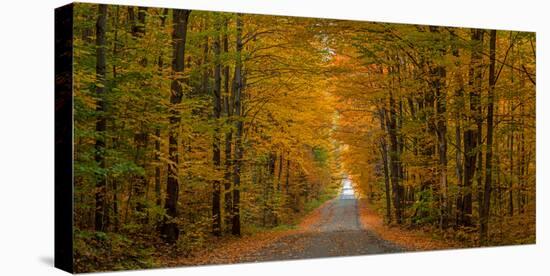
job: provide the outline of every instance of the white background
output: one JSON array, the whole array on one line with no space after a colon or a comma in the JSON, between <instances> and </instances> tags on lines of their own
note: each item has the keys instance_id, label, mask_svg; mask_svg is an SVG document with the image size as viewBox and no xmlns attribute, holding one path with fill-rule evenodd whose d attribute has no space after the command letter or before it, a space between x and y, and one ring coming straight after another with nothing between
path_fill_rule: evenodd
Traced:
<instances>
[{"instance_id":1,"label":"white background","mask_svg":"<svg viewBox=\"0 0 550 276\"><path fill-rule=\"evenodd\" d=\"M537 181L537 245L385 255L255 264L214 266L115 273L109 275L279 275L341 275L348 272L357 275L394 275L398 274L417 275L550 275L549 205L543 199L550 200L549 190L550 169L546 164L549 159L550 123L550 97L544 87L548 82L550 28L543 25L550 22L550 6L543 0L488 1L484 0L421 1L393 0L177 0L122 1L104 0L105 3L132 4L210 10L235 11L347 19L522 30L537 31ZM54 81L54 8L66 4L68 0L43 0L39 1L3 0L0 11L0 275L65 275L62 271L53 268L54 198L54 113Z\"/></svg>"}]
</instances>

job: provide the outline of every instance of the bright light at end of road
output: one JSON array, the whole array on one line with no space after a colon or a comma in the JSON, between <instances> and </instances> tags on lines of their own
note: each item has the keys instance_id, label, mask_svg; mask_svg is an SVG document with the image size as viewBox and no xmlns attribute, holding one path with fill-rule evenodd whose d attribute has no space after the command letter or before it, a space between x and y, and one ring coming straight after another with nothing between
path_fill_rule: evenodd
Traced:
<instances>
[{"instance_id":1,"label":"bright light at end of road","mask_svg":"<svg viewBox=\"0 0 550 276\"><path fill-rule=\"evenodd\" d=\"M341 195L346 198L354 197L354 190L352 186L351 181L348 179L344 179L343 181L343 185Z\"/></svg>"}]
</instances>

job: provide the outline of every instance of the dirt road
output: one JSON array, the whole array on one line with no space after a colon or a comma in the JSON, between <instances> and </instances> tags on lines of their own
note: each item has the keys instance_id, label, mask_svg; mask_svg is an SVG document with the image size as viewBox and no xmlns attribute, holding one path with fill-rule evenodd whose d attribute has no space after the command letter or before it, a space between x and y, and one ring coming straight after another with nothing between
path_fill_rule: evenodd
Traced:
<instances>
[{"instance_id":1,"label":"dirt road","mask_svg":"<svg viewBox=\"0 0 550 276\"><path fill-rule=\"evenodd\" d=\"M358 207L358 201L355 196L350 180L344 179L340 195L320 208L320 217L317 222L310 226L306 230L299 233L283 237L275 242L259 250L252 252L241 258L242 261L265 261L342 256L344 256L401 252L401 248L380 238L373 232L363 228L359 220Z\"/></svg>"}]
</instances>

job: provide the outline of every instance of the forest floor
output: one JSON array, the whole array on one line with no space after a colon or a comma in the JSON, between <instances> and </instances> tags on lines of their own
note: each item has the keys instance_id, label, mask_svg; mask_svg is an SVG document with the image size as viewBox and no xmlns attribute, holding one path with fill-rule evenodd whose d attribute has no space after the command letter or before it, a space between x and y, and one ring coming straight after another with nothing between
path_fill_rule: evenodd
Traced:
<instances>
[{"instance_id":1,"label":"forest floor","mask_svg":"<svg viewBox=\"0 0 550 276\"><path fill-rule=\"evenodd\" d=\"M357 198L349 181L344 181L340 194L335 198L326 202L306 216L295 229L273 230L239 238L221 238L215 247L199 252L190 257L174 257L164 256L160 261L165 266L174 266L208 264L221 264L315 258L405 252L425 250L457 248L461 245L437 239L423 231L385 225L382 218L368 205L366 200Z\"/></svg>"},{"instance_id":2,"label":"forest floor","mask_svg":"<svg viewBox=\"0 0 550 276\"><path fill-rule=\"evenodd\" d=\"M158 262L164 267L176 266L256 262L361 255L452 249L472 247L473 244L448 237L432 228L427 229L408 226L389 225L385 223L382 215L376 211L376 207L369 203L367 199L356 196L349 182L344 181L341 191L338 196L327 201L311 212L294 228L280 228L251 234L238 238L230 236L219 238L214 246L185 257L172 254L166 254L158 258Z\"/></svg>"},{"instance_id":3,"label":"forest floor","mask_svg":"<svg viewBox=\"0 0 550 276\"><path fill-rule=\"evenodd\" d=\"M382 239L390 241L408 251L438 250L463 248L468 247L465 243L461 243L451 239L444 239L441 237L433 234L433 228L427 229L417 228L413 228L405 226L389 225L384 222L383 216L374 211L374 207L368 203L367 199L360 199L358 204L359 206L359 219L364 229L372 231L378 234Z\"/></svg>"}]
</instances>

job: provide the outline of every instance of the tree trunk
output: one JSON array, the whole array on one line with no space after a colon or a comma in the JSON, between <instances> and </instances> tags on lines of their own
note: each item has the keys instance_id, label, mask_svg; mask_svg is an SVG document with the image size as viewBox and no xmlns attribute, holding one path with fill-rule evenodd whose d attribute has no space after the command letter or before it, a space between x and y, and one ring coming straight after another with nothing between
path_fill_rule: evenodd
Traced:
<instances>
[{"instance_id":1,"label":"tree trunk","mask_svg":"<svg viewBox=\"0 0 550 276\"><path fill-rule=\"evenodd\" d=\"M161 206L162 201L161 194L161 175L160 160L161 142L160 144L161 135L160 128L156 128L155 133L156 138L155 145L155 161L159 165L156 165L155 170L155 190L156 204L157 206Z\"/></svg>"},{"instance_id":2,"label":"tree trunk","mask_svg":"<svg viewBox=\"0 0 550 276\"><path fill-rule=\"evenodd\" d=\"M398 224L402 224L402 188L399 181L400 169L400 158L398 140L397 135L396 116L396 103L390 88L389 103L389 108L390 110L386 116L386 120L390 143L390 168L392 191L395 213L395 217Z\"/></svg>"},{"instance_id":3,"label":"tree trunk","mask_svg":"<svg viewBox=\"0 0 550 276\"><path fill-rule=\"evenodd\" d=\"M459 107L457 105L455 121L455 136L456 152L455 156L456 168L456 172L458 189L458 193L456 196L456 203L457 209L460 209L462 205L463 171L463 158L462 148L463 148L461 136L463 135L461 128L461 111L459 111ZM463 100L463 87L461 86L455 93L455 97L459 98L459 99Z\"/></svg>"},{"instance_id":4,"label":"tree trunk","mask_svg":"<svg viewBox=\"0 0 550 276\"><path fill-rule=\"evenodd\" d=\"M464 166L462 156L463 156L462 149L462 140L461 136L463 135L461 128L461 124L463 116L462 110L464 103L464 87L462 75L459 72L455 75L458 86L455 92L454 108L455 118L455 145L456 149L455 160L456 173L458 189L458 193L456 196L456 203L457 209L462 209L463 166ZM458 48L455 47L453 50L453 55L457 58L459 58L459 53ZM455 223L458 224L458 215Z\"/></svg>"},{"instance_id":5,"label":"tree trunk","mask_svg":"<svg viewBox=\"0 0 550 276\"><path fill-rule=\"evenodd\" d=\"M268 196L264 197L265 206L264 204L265 211L267 215L268 221L269 226L273 226L275 218L273 211L273 203L274 205L273 199L274 189L276 180L275 176L275 172L277 156L275 152L270 152L267 164L267 169L268 175L266 183L266 195Z\"/></svg>"},{"instance_id":6,"label":"tree trunk","mask_svg":"<svg viewBox=\"0 0 550 276\"><path fill-rule=\"evenodd\" d=\"M476 144L477 164L475 172L478 195L477 197L478 205L478 217L481 218L482 216L483 202L483 165L483 151L482 142L483 122L484 120L483 115L482 98L483 66L481 55L483 52L483 48L484 30L478 30L480 37L480 41L478 47L478 51L480 54L480 59L478 63L477 70L474 79L474 86L477 93L477 102L475 114L475 120L477 127L477 140Z\"/></svg>"},{"instance_id":7,"label":"tree trunk","mask_svg":"<svg viewBox=\"0 0 550 276\"><path fill-rule=\"evenodd\" d=\"M278 170L277 185L277 191L280 191L282 178L283 164L283 153L281 152L279 156Z\"/></svg>"},{"instance_id":8,"label":"tree trunk","mask_svg":"<svg viewBox=\"0 0 550 276\"><path fill-rule=\"evenodd\" d=\"M97 100L96 110L97 116L95 129L97 133L97 137L95 143L95 160L101 170L96 176L95 212L95 231L104 231L104 225L105 221L104 216L106 189L105 158L105 133L106 129L105 106L105 102L104 97L106 81L106 60L105 56L106 40L106 29L107 7L104 3L98 6L98 15L96 25L96 85L95 89Z\"/></svg>"},{"instance_id":9,"label":"tree trunk","mask_svg":"<svg viewBox=\"0 0 550 276\"><path fill-rule=\"evenodd\" d=\"M487 238L488 232L488 223L490 210L490 206L492 182L492 162L493 130L493 119L494 97L494 87L496 82L495 69L496 43L496 30L491 30L490 35L490 53L489 76L489 80L487 116L487 134L486 157L486 168L483 203L482 210L482 215L480 218L480 243L485 246L488 242Z\"/></svg>"},{"instance_id":10,"label":"tree trunk","mask_svg":"<svg viewBox=\"0 0 550 276\"><path fill-rule=\"evenodd\" d=\"M216 171L220 170L221 161L220 144L219 123L221 115L221 62L220 58L221 54L220 44L221 44L219 36L220 27L218 22L216 22L216 33L213 45L215 67L214 65L214 76L213 99L213 115L215 127L214 126L213 159L214 170ZM213 181L212 204L212 231L215 236L221 236L221 208L220 204L221 186L221 181L217 179Z\"/></svg>"},{"instance_id":11,"label":"tree trunk","mask_svg":"<svg viewBox=\"0 0 550 276\"><path fill-rule=\"evenodd\" d=\"M525 147L525 128L523 127L520 133L520 143L519 152L520 152L519 156L520 160L519 179L519 187L518 191L520 200L518 207L520 213L524 213L525 210L526 198L528 194L524 192L526 181L527 173L527 169L529 158L526 158ZM525 126L524 103L520 103L520 114L521 120L520 125Z\"/></svg>"},{"instance_id":12,"label":"tree trunk","mask_svg":"<svg viewBox=\"0 0 550 276\"><path fill-rule=\"evenodd\" d=\"M509 151L510 167L509 186L508 193L509 201L509 205L508 210L509 216L513 216L514 214L514 202L513 198L514 182L514 135L513 127L512 130L510 134L509 143ZM510 108L510 112L514 112L511 106ZM514 117L512 114L512 124L514 120ZM513 105L513 101L512 104L510 105Z\"/></svg>"},{"instance_id":13,"label":"tree trunk","mask_svg":"<svg viewBox=\"0 0 550 276\"><path fill-rule=\"evenodd\" d=\"M147 148L148 134L145 129L143 121L139 121L139 130L134 134L135 154L135 164L141 167L145 170L146 164L146 154L145 152ZM140 174L134 176L132 183L137 204L135 206L135 214L141 214L144 210L146 205L145 202L145 195L147 183L145 175L138 175ZM147 8L145 7L138 7L138 16L137 25L135 19L132 19L132 35L139 43L145 34L145 24ZM147 64L147 58L144 54L140 59L139 63L144 69ZM136 16L133 15L133 7L128 7L128 11L132 14L131 18ZM141 222L145 222L147 221L142 219ZM145 107L142 109L145 111Z\"/></svg>"},{"instance_id":14,"label":"tree trunk","mask_svg":"<svg viewBox=\"0 0 550 276\"><path fill-rule=\"evenodd\" d=\"M286 172L285 189L285 194L288 195L289 188L290 182L289 184L290 172L290 163L291 163L290 159L287 159L286 166ZM287 157L288 158L289 158L288 154Z\"/></svg>"},{"instance_id":15,"label":"tree trunk","mask_svg":"<svg viewBox=\"0 0 550 276\"><path fill-rule=\"evenodd\" d=\"M178 240L179 232L178 225L174 220L177 216L177 206L179 190L179 184L178 171L179 167L178 140L178 130L180 122L180 115L176 108L177 105L181 103L183 95L183 88L182 86L185 56L185 48L188 20L191 11L176 9L173 12L173 21L172 44L173 51L172 62L172 77L170 103L172 108L170 112L169 143L169 152L170 164L168 164L168 170L166 194L165 205L166 215L162 229L162 235L166 242L170 243L174 243Z\"/></svg>"},{"instance_id":16,"label":"tree trunk","mask_svg":"<svg viewBox=\"0 0 550 276\"><path fill-rule=\"evenodd\" d=\"M159 127L156 127L155 132L156 139L155 142L155 161L157 164L155 167L155 185L156 205L160 207L162 203L161 190L161 166L160 162L161 150L161 131ZM158 74L162 77L163 70L164 66L164 62L162 52L159 55L157 64L158 68ZM164 30L166 19L168 13L168 9L164 9L162 15L160 16L161 22L161 30Z\"/></svg>"},{"instance_id":17,"label":"tree trunk","mask_svg":"<svg viewBox=\"0 0 550 276\"><path fill-rule=\"evenodd\" d=\"M242 40L242 27L243 29L242 15L238 14L236 16L236 52L237 50L234 77L234 92L235 116L237 120L235 125L236 131L235 143L234 164L233 187L233 200L232 235L241 236L240 213L240 189L242 166L243 150L243 129L242 106L242 99L244 98L243 87L242 67L241 52L243 47Z\"/></svg>"},{"instance_id":18,"label":"tree trunk","mask_svg":"<svg viewBox=\"0 0 550 276\"><path fill-rule=\"evenodd\" d=\"M464 169L462 199L462 205L459 211L458 225L467 226L472 226L472 183L476 170L476 166L478 146L478 131L470 125L476 124L482 114L478 114L478 108L480 105L480 99L481 87L476 84L480 83L481 73L481 58L483 31L481 30L473 29L471 37L472 52L469 70L469 78L468 82L470 89L470 95L469 93L470 103L469 107L471 115L467 122L468 126L464 132Z\"/></svg>"},{"instance_id":19,"label":"tree trunk","mask_svg":"<svg viewBox=\"0 0 550 276\"><path fill-rule=\"evenodd\" d=\"M385 136L380 139L380 150L382 158L383 164L384 181L385 187L386 212L387 223L390 224L392 220L391 211L391 199L390 182L390 178L388 166L388 149L386 140ZM380 117L381 129L384 133L386 132L385 121L385 114L386 112L384 108L379 111Z\"/></svg>"},{"instance_id":20,"label":"tree trunk","mask_svg":"<svg viewBox=\"0 0 550 276\"><path fill-rule=\"evenodd\" d=\"M111 181L111 187L113 195L112 202L112 206L114 222L113 228L114 232L118 232L120 223L119 218L118 193L118 181L115 177ZM115 9L115 14L113 18L113 29L114 34L113 41L113 52L112 50L113 59L116 59L118 52L118 31L119 9L119 5ZM115 86L115 82L117 79L117 70L116 63L112 63L112 68L113 86ZM118 137L112 139L112 147L116 149Z\"/></svg>"},{"instance_id":21,"label":"tree trunk","mask_svg":"<svg viewBox=\"0 0 550 276\"><path fill-rule=\"evenodd\" d=\"M446 116L447 108L447 102L446 93L444 89L446 73L445 67L441 65L438 65L431 69L431 78L432 76L431 84L434 91L436 106L436 114L435 118L436 122L436 131L438 144L439 162L439 168L441 201L440 212L441 213L440 220L440 228L445 229L448 223L448 205L447 168L447 141L446 137L447 133L447 120ZM433 33L439 33L438 28L431 26L429 30ZM445 53L445 49L436 49L442 57Z\"/></svg>"},{"instance_id":22,"label":"tree trunk","mask_svg":"<svg viewBox=\"0 0 550 276\"><path fill-rule=\"evenodd\" d=\"M225 217L224 222L226 226L232 225L232 211L233 207L232 192L231 187L232 189L232 139L232 129L230 128L225 134L225 170L224 179L225 183L224 188L224 209ZM225 122L226 125L231 125L234 108L233 98L230 86L230 70L229 65L226 64L223 69L224 81L224 113L226 117ZM229 53L228 26L228 20L225 20L224 24L223 45L223 50L226 55Z\"/></svg>"}]
</instances>

